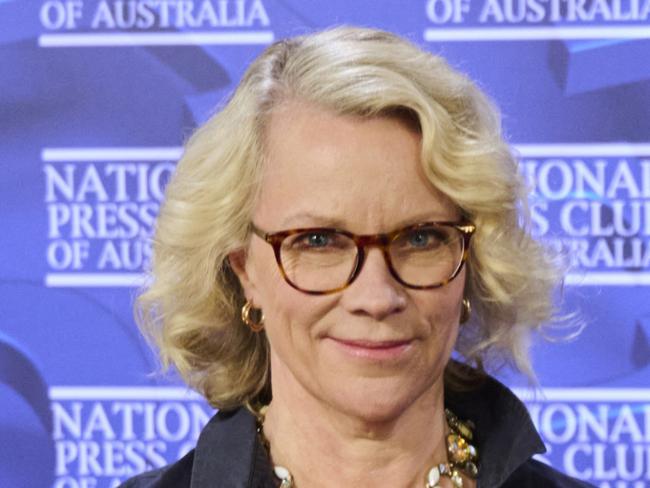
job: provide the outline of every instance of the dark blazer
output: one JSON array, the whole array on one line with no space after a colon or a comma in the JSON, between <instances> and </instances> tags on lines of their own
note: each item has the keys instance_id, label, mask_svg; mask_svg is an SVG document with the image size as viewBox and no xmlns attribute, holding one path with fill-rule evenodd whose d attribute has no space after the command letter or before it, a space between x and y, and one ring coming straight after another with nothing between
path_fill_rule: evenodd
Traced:
<instances>
[{"instance_id":1,"label":"dark blazer","mask_svg":"<svg viewBox=\"0 0 650 488\"><path fill-rule=\"evenodd\" d=\"M510 390L492 378L486 377L476 389L463 392L445 391L445 403L460 419L471 419L475 424L475 442L479 456L479 476L477 482L478 488L585 488L594 486L571 478L532 458L534 454L543 453L545 448L535 429L524 405ZM257 437L255 417L245 409L241 408L233 411L217 413L203 429L195 449L177 462L166 467L140 475L125 482L119 488L277 488L278 482L273 474L268 455Z\"/></svg>"}]
</instances>

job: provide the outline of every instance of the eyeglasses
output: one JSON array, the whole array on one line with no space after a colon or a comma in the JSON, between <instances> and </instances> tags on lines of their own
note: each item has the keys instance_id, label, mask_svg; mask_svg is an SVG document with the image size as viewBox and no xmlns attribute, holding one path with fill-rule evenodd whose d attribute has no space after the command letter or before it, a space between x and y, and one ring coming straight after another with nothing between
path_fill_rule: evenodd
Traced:
<instances>
[{"instance_id":1,"label":"eyeglasses","mask_svg":"<svg viewBox=\"0 0 650 488\"><path fill-rule=\"evenodd\" d=\"M377 247L381 249L390 274L401 284L411 289L431 289L446 285L458 275L468 257L469 243L475 227L472 223L443 221L419 223L384 234L360 235L334 228L300 228L271 233L267 233L252 225L253 232L272 246L279 269L286 282L294 288L307 294L318 295L330 294L343 290L357 278L363 266L368 248Z\"/></svg>"}]
</instances>

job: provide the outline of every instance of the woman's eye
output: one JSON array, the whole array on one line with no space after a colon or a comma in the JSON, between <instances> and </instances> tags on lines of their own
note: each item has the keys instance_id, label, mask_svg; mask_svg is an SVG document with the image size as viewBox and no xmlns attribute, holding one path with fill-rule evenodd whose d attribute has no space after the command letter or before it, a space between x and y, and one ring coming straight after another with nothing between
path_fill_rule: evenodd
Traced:
<instances>
[{"instance_id":1,"label":"woman's eye","mask_svg":"<svg viewBox=\"0 0 650 488\"><path fill-rule=\"evenodd\" d=\"M410 247L423 249L424 248L433 248L438 246L444 242L444 237L438 232L432 229L424 229L420 230L411 231L407 236L406 242Z\"/></svg>"},{"instance_id":2,"label":"woman's eye","mask_svg":"<svg viewBox=\"0 0 650 488\"><path fill-rule=\"evenodd\" d=\"M319 232L313 232L300 235L296 238L294 242L294 246L311 249L317 248L321 248L329 246L332 242L332 237L330 234Z\"/></svg>"},{"instance_id":3,"label":"woman's eye","mask_svg":"<svg viewBox=\"0 0 650 488\"><path fill-rule=\"evenodd\" d=\"M310 247L323 247L329 244L331 240L330 236L323 234L319 234L313 233L315 234L309 234L306 239L307 242Z\"/></svg>"},{"instance_id":4,"label":"woman's eye","mask_svg":"<svg viewBox=\"0 0 650 488\"><path fill-rule=\"evenodd\" d=\"M427 235L421 232L417 232L419 233L413 233L410 237L410 244L411 244L416 247L422 247L428 244L429 239Z\"/></svg>"}]
</instances>

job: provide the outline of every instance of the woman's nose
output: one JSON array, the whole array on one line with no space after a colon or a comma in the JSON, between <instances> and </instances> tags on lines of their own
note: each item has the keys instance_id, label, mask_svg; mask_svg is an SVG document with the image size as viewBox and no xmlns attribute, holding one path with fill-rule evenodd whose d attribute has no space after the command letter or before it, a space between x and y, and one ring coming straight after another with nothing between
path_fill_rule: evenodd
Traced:
<instances>
[{"instance_id":1,"label":"woman's nose","mask_svg":"<svg viewBox=\"0 0 650 488\"><path fill-rule=\"evenodd\" d=\"M351 313L368 315L377 320L381 320L387 316L401 311L406 307L407 298L403 286L394 279L389 270L381 250L375 248L368 251L362 267L353 283L343 291L342 303Z\"/></svg>"}]
</instances>

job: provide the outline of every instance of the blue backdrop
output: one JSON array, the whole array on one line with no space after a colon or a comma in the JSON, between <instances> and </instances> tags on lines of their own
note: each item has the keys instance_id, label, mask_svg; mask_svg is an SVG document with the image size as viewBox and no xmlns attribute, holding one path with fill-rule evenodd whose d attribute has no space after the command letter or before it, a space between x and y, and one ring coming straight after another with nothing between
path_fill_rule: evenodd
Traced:
<instances>
[{"instance_id":1,"label":"blue backdrop","mask_svg":"<svg viewBox=\"0 0 650 488\"><path fill-rule=\"evenodd\" d=\"M0 298L0 487L112 487L133 474L174 460L192 446L211 411L195 394L149 373L157 369L154 356L142 341L132 319L132 302L150 253L148 241L165 184L179 156L181 142L233 89L248 63L272 40L342 23L372 26L392 30L445 57L479 83L502 107L506 133L521 155L522 170L535 190L530 194L535 232L569 254L571 269L564 292L567 310L579 310L588 326L577 340L557 344L536 337L532 353L545 395L528 398L531 412L550 450L544 459L561 469L604 488L650 487L650 0L355 0L1 0L0 5ZM513 387L524 387L521 379L502 374Z\"/></svg>"}]
</instances>

